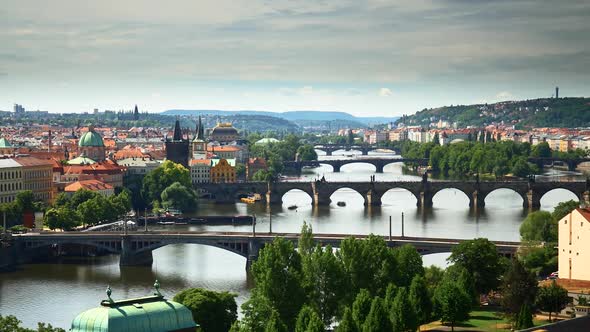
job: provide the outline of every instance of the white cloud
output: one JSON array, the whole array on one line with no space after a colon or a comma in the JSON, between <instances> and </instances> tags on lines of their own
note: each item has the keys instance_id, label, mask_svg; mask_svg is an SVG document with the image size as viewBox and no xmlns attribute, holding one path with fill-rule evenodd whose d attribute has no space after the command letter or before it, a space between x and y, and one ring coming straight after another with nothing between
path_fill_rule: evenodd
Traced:
<instances>
[{"instance_id":1,"label":"white cloud","mask_svg":"<svg viewBox=\"0 0 590 332\"><path fill-rule=\"evenodd\" d=\"M388 88L380 88L378 94L382 97L388 97L393 95L393 92Z\"/></svg>"},{"instance_id":2,"label":"white cloud","mask_svg":"<svg viewBox=\"0 0 590 332\"><path fill-rule=\"evenodd\" d=\"M513 98L513 94L507 91L502 91L497 94L496 95L496 99L505 100L507 100Z\"/></svg>"}]
</instances>

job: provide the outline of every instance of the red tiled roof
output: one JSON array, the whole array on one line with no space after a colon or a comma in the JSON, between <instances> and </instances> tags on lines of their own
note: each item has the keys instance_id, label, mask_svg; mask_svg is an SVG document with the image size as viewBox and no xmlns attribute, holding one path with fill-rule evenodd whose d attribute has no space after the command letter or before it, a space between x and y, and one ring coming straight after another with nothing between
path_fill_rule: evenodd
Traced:
<instances>
[{"instance_id":1,"label":"red tiled roof","mask_svg":"<svg viewBox=\"0 0 590 332\"><path fill-rule=\"evenodd\" d=\"M90 180L83 180L72 183L66 186L64 190L67 192L75 192L80 189L85 189L93 191L113 189L111 185L98 180L92 179Z\"/></svg>"}]
</instances>

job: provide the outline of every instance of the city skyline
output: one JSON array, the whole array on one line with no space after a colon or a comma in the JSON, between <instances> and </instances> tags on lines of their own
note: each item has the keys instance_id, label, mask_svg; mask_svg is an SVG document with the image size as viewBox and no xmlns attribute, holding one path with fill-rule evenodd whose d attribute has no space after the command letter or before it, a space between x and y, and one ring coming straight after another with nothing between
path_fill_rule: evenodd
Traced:
<instances>
[{"instance_id":1,"label":"city skyline","mask_svg":"<svg viewBox=\"0 0 590 332\"><path fill-rule=\"evenodd\" d=\"M555 86L560 86L560 96L587 96L590 70L590 47L586 41L590 28L584 21L590 13L590 5L582 1L569 1L553 7L551 2L525 1L423 1L315 2L251 1L242 4L231 1L177 1L165 8L152 1L105 2L86 4L63 0L41 7L33 1L8 1L0 12L0 42L4 47L0 54L0 110L11 111L14 103L22 104L28 110L41 110L58 113L129 109L138 103L142 111L159 112L169 109L261 110L279 112L298 110L342 111L358 116L398 116L437 106L551 97Z\"/></svg>"}]
</instances>

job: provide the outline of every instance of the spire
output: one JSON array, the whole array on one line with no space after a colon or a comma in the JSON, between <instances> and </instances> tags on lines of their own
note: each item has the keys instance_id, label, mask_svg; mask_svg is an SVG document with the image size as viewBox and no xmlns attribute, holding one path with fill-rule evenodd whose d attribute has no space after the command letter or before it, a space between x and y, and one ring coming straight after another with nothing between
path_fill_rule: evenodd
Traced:
<instances>
[{"instance_id":1,"label":"spire","mask_svg":"<svg viewBox=\"0 0 590 332\"><path fill-rule=\"evenodd\" d=\"M135 105L134 112L134 120L138 120L139 118L139 113L137 105Z\"/></svg>"},{"instance_id":2,"label":"spire","mask_svg":"<svg viewBox=\"0 0 590 332\"><path fill-rule=\"evenodd\" d=\"M179 119L177 117L175 124L173 136L173 140L176 141L181 141L182 139L182 131L180 125Z\"/></svg>"},{"instance_id":3,"label":"spire","mask_svg":"<svg viewBox=\"0 0 590 332\"><path fill-rule=\"evenodd\" d=\"M198 126L197 124L196 133L196 139L200 140L204 140L204 132L201 119L201 117L199 114Z\"/></svg>"}]
</instances>

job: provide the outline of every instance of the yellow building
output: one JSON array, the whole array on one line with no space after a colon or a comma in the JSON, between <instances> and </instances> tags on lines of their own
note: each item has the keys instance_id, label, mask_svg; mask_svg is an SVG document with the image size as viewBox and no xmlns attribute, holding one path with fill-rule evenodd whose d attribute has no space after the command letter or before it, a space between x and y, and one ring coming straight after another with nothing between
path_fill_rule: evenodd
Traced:
<instances>
[{"instance_id":1,"label":"yellow building","mask_svg":"<svg viewBox=\"0 0 590 332\"><path fill-rule=\"evenodd\" d=\"M232 183L236 182L235 159L211 159L211 172L210 181L213 183Z\"/></svg>"},{"instance_id":2,"label":"yellow building","mask_svg":"<svg viewBox=\"0 0 590 332\"><path fill-rule=\"evenodd\" d=\"M36 199L46 202L50 202L53 198L53 164L47 160L43 160L32 157L19 157L14 159L18 163L22 166L22 174L23 190L28 190L32 191Z\"/></svg>"},{"instance_id":3,"label":"yellow building","mask_svg":"<svg viewBox=\"0 0 590 332\"><path fill-rule=\"evenodd\" d=\"M8 203L14 201L18 192L22 191L23 189L22 166L13 159L0 159L0 203Z\"/></svg>"},{"instance_id":4,"label":"yellow building","mask_svg":"<svg viewBox=\"0 0 590 332\"><path fill-rule=\"evenodd\" d=\"M590 208L577 208L559 221L558 248L559 252L558 263L559 279L565 279L590 281Z\"/></svg>"}]
</instances>

